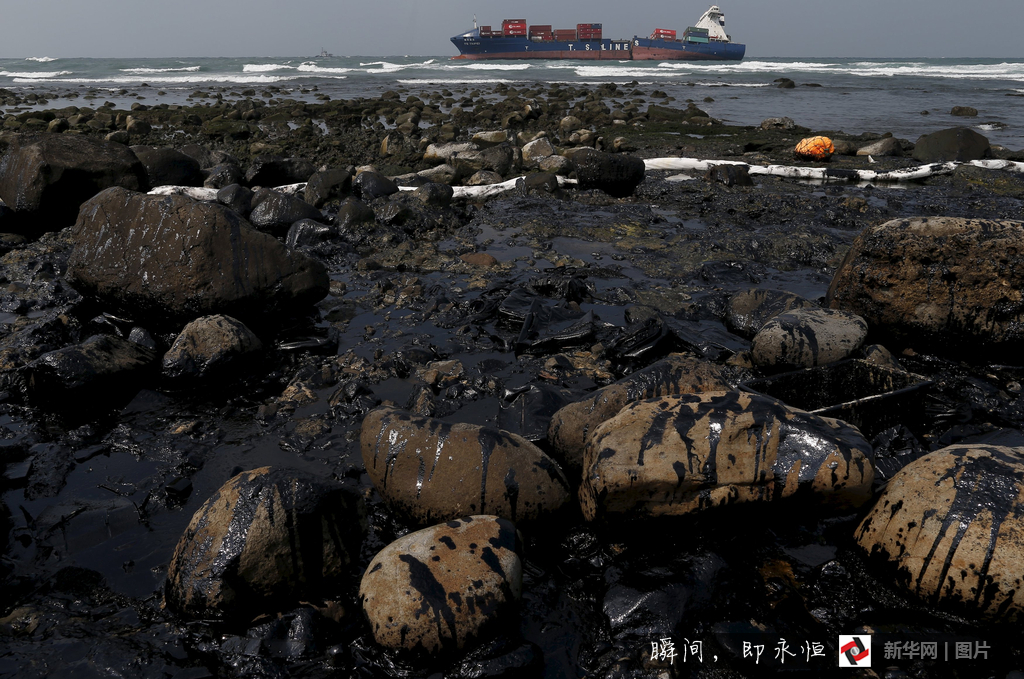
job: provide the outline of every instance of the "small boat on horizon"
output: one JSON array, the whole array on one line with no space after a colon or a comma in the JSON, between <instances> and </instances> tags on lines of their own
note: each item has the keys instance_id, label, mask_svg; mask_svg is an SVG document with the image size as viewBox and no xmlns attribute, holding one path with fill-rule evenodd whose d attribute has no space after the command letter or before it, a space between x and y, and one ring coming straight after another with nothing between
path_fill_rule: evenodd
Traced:
<instances>
[{"instance_id":1,"label":"small boat on horizon","mask_svg":"<svg viewBox=\"0 0 1024 679\"><path fill-rule=\"evenodd\" d=\"M325 48L322 48L321 52L320 53L316 58L330 58L334 57L334 55L330 53L327 52Z\"/></svg>"}]
</instances>

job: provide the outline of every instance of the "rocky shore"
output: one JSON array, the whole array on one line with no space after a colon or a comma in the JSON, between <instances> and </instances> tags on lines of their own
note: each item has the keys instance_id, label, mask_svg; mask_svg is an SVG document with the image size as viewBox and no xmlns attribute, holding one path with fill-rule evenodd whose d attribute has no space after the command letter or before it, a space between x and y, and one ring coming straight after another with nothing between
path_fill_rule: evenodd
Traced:
<instances>
[{"instance_id":1,"label":"rocky shore","mask_svg":"<svg viewBox=\"0 0 1024 679\"><path fill-rule=\"evenodd\" d=\"M298 101L284 91L196 91L194 106L75 106L54 110L0 90L7 107L33 107L3 118L0 157L0 676L281 677L665 677L828 676L837 665L839 634L873 635L874 663L861 677L1019 677L1024 545L1024 405L1020 402L1024 313L1024 174L968 162L1024 159L950 119L950 129L914 140L804 128L784 117L754 127L729 127L688 102L636 84L384 92L378 99ZM918 182L854 182L855 170L892 171L950 161L958 162ZM752 171L767 165L830 168L833 180L806 181ZM701 173L649 169L644 160L681 157L720 162ZM921 654L921 642L988 648L953 661ZM832 156L813 161L794 153L801 139L827 136ZM757 663L744 653L744 642L767 649Z\"/></svg>"}]
</instances>

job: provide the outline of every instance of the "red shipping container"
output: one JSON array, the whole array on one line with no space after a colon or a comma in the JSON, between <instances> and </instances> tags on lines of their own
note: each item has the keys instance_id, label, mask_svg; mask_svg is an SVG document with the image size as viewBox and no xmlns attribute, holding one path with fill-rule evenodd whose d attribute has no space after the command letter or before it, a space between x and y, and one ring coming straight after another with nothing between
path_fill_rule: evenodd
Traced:
<instances>
[{"instance_id":1,"label":"red shipping container","mask_svg":"<svg viewBox=\"0 0 1024 679\"><path fill-rule=\"evenodd\" d=\"M530 33L549 33L553 30L551 25L534 25L530 27Z\"/></svg>"},{"instance_id":2,"label":"red shipping container","mask_svg":"<svg viewBox=\"0 0 1024 679\"><path fill-rule=\"evenodd\" d=\"M487 25L489 26L480 26L480 29L481 33L486 32L491 32L491 26Z\"/></svg>"}]
</instances>

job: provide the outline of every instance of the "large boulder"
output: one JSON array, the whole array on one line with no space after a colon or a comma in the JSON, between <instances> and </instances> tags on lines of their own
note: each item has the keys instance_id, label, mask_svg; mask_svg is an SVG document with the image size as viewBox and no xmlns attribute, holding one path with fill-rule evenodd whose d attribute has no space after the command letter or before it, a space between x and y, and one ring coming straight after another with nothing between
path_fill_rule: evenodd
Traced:
<instances>
[{"instance_id":1,"label":"large boulder","mask_svg":"<svg viewBox=\"0 0 1024 679\"><path fill-rule=\"evenodd\" d=\"M816 308L799 308L779 315L766 322L752 340L751 351L755 365L773 370L807 368L823 365L847 358L862 345L867 335L868 327L864 319L852 313L830 309Z\"/></svg>"},{"instance_id":2,"label":"large boulder","mask_svg":"<svg viewBox=\"0 0 1024 679\"><path fill-rule=\"evenodd\" d=\"M146 168L149 187L155 187L168 185L177 186L204 186L204 177L198 160L172 148L166 147L133 146L131 149Z\"/></svg>"},{"instance_id":3,"label":"large boulder","mask_svg":"<svg viewBox=\"0 0 1024 679\"><path fill-rule=\"evenodd\" d=\"M256 335L240 321L225 315L215 315L197 319L186 325L163 358L162 365L164 373L171 377L203 377L222 370L230 365L239 363L241 359L262 350L262 343Z\"/></svg>"},{"instance_id":4,"label":"large boulder","mask_svg":"<svg viewBox=\"0 0 1024 679\"><path fill-rule=\"evenodd\" d=\"M168 567L165 595L166 604L178 613L195 618L230 618L247 622L257 613L292 609L302 600L322 600L344 586L353 564L358 558L365 526L365 508L357 491L291 470L264 467L238 474L227 482L197 510L177 544Z\"/></svg>"},{"instance_id":5,"label":"large boulder","mask_svg":"<svg viewBox=\"0 0 1024 679\"><path fill-rule=\"evenodd\" d=\"M154 324L178 324L201 316L223 313L247 322L264 320L268 314L291 313L324 298L330 286L324 265L298 252L290 251L273 236L258 232L232 210L217 203L201 202L182 196L151 196L111 187L84 204L72 234L74 248L68 261L67 279L79 292L97 297L130 314L151 314Z\"/></svg>"},{"instance_id":6,"label":"large boulder","mask_svg":"<svg viewBox=\"0 0 1024 679\"><path fill-rule=\"evenodd\" d=\"M33 230L59 230L73 223L82 203L106 188L116 186L135 191L146 191L148 187L145 168L135 155L122 144L102 141L79 135L45 135L41 136L12 137L6 151L0 159L0 199L26 223L30 218Z\"/></svg>"},{"instance_id":7,"label":"large boulder","mask_svg":"<svg viewBox=\"0 0 1024 679\"><path fill-rule=\"evenodd\" d=\"M598 426L618 414L626 405L635 401L676 394L726 390L730 387L725 381L721 368L713 364L683 355L670 355L664 359L631 374L615 383L597 390L585 398L562 408L553 415L548 428L548 440L559 459L569 469L579 472L583 463L583 452L588 439Z\"/></svg>"},{"instance_id":8,"label":"large boulder","mask_svg":"<svg viewBox=\"0 0 1024 679\"><path fill-rule=\"evenodd\" d=\"M827 294L827 305L863 316L875 334L895 344L945 352L996 350L1019 351L1024 335L1024 222L943 217L896 219L861 232L834 277Z\"/></svg>"},{"instance_id":9,"label":"large boulder","mask_svg":"<svg viewBox=\"0 0 1024 679\"><path fill-rule=\"evenodd\" d=\"M981 445L954 445L931 453L905 466L889 482L873 508L854 534L859 545L876 558L883 559L896 569L898 584L932 604L941 604L972 613L1007 620L1019 620L1024 609L1024 449Z\"/></svg>"},{"instance_id":10,"label":"large boulder","mask_svg":"<svg viewBox=\"0 0 1024 679\"><path fill-rule=\"evenodd\" d=\"M387 649L431 655L438 655L463 649L491 634L513 613L522 591L522 565L516 549L517 537L514 525L498 517L477 515L463 518L408 534L385 547L371 561L360 583L359 597L376 642Z\"/></svg>"},{"instance_id":11,"label":"large boulder","mask_svg":"<svg viewBox=\"0 0 1024 679\"><path fill-rule=\"evenodd\" d=\"M629 197L645 176L645 165L642 159L622 154L609 154L590 149L582 149L574 153L571 159L577 176L579 190L599 189L614 197Z\"/></svg>"},{"instance_id":12,"label":"large boulder","mask_svg":"<svg viewBox=\"0 0 1024 679\"><path fill-rule=\"evenodd\" d=\"M732 391L672 396L635 402L597 428L588 441L584 455L584 474L579 493L585 519L623 519L688 514L730 504L779 500L799 494L820 504L845 509L861 505L869 499L874 475L871 460L872 448L857 430L842 422L791 409L767 397Z\"/></svg>"},{"instance_id":13,"label":"large boulder","mask_svg":"<svg viewBox=\"0 0 1024 679\"><path fill-rule=\"evenodd\" d=\"M933 162L956 161L964 162L986 158L991 156L991 148L988 139L979 133L969 128L957 127L936 132L920 137L917 141L912 154L913 159L929 163Z\"/></svg>"},{"instance_id":14,"label":"large boulder","mask_svg":"<svg viewBox=\"0 0 1024 679\"><path fill-rule=\"evenodd\" d=\"M364 465L375 487L390 507L404 518L424 524L443 521L470 514L493 514L515 522L537 519L562 507L569 498L568 484L558 465L533 444L520 436L496 429L415 416L406 411L381 406L364 417L361 432L361 448Z\"/></svg>"}]
</instances>

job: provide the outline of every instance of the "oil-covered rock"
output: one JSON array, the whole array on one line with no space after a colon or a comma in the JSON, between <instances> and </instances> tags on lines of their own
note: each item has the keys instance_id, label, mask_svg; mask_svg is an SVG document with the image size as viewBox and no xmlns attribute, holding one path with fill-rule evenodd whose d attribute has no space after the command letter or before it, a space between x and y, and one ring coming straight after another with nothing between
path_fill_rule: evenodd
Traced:
<instances>
[{"instance_id":1,"label":"oil-covered rock","mask_svg":"<svg viewBox=\"0 0 1024 679\"><path fill-rule=\"evenodd\" d=\"M580 500L584 515L588 520L687 514L723 505L750 502L770 502L799 494L812 496L817 503L842 508L861 505L869 499L873 477L870 446L857 430L844 423L790 408L766 397L732 391L672 396L635 402L596 429L586 446Z\"/></svg>"},{"instance_id":2,"label":"oil-covered rock","mask_svg":"<svg viewBox=\"0 0 1024 679\"><path fill-rule=\"evenodd\" d=\"M411 533L390 544L374 557L363 576L359 591L360 600L376 641L387 649L419 652L434 655L465 648L474 641L480 640L512 615L522 592L522 565L516 549L516 531L513 524L497 517L476 515L459 519Z\"/></svg>"},{"instance_id":3,"label":"oil-covered rock","mask_svg":"<svg viewBox=\"0 0 1024 679\"><path fill-rule=\"evenodd\" d=\"M391 508L407 519L424 524L485 512L516 522L536 519L560 509L569 498L568 484L559 466L532 443L518 435L497 429L416 416L396 408L382 407L371 411L362 422L361 445L363 462L375 487Z\"/></svg>"},{"instance_id":4,"label":"oil-covered rock","mask_svg":"<svg viewBox=\"0 0 1024 679\"><path fill-rule=\"evenodd\" d=\"M1024 607L1024 500L1024 448L964 444L943 448L910 463L892 478L873 508L857 529L856 541L866 551L896 567L898 584L933 604L941 604L993 618L1018 620Z\"/></svg>"},{"instance_id":5,"label":"oil-covered rock","mask_svg":"<svg viewBox=\"0 0 1024 679\"><path fill-rule=\"evenodd\" d=\"M662 396L728 389L721 366L677 353L635 372L615 383L597 390L583 400L568 405L555 412L549 425L548 440L565 466L578 472L583 462L583 451L589 437L599 425L614 416L630 402Z\"/></svg>"},{"instance_id":6,"label":"oil-covered rock","mask_svg":"<svg viewBox=\"0 0 1024 679\"><path fill-rule=\"evenodd\" d=\"M165 598L167 605L179 613L192 618L218 618L247 619L258 613L286 609L303 599L314 600L326 598L343 586L351 565L357 559L365 525L365 511L361 498L350 489L293 471L265 467L241 473L229 480L197 511L175 549L168 568Z\"/></svg>"}]
</instances>

